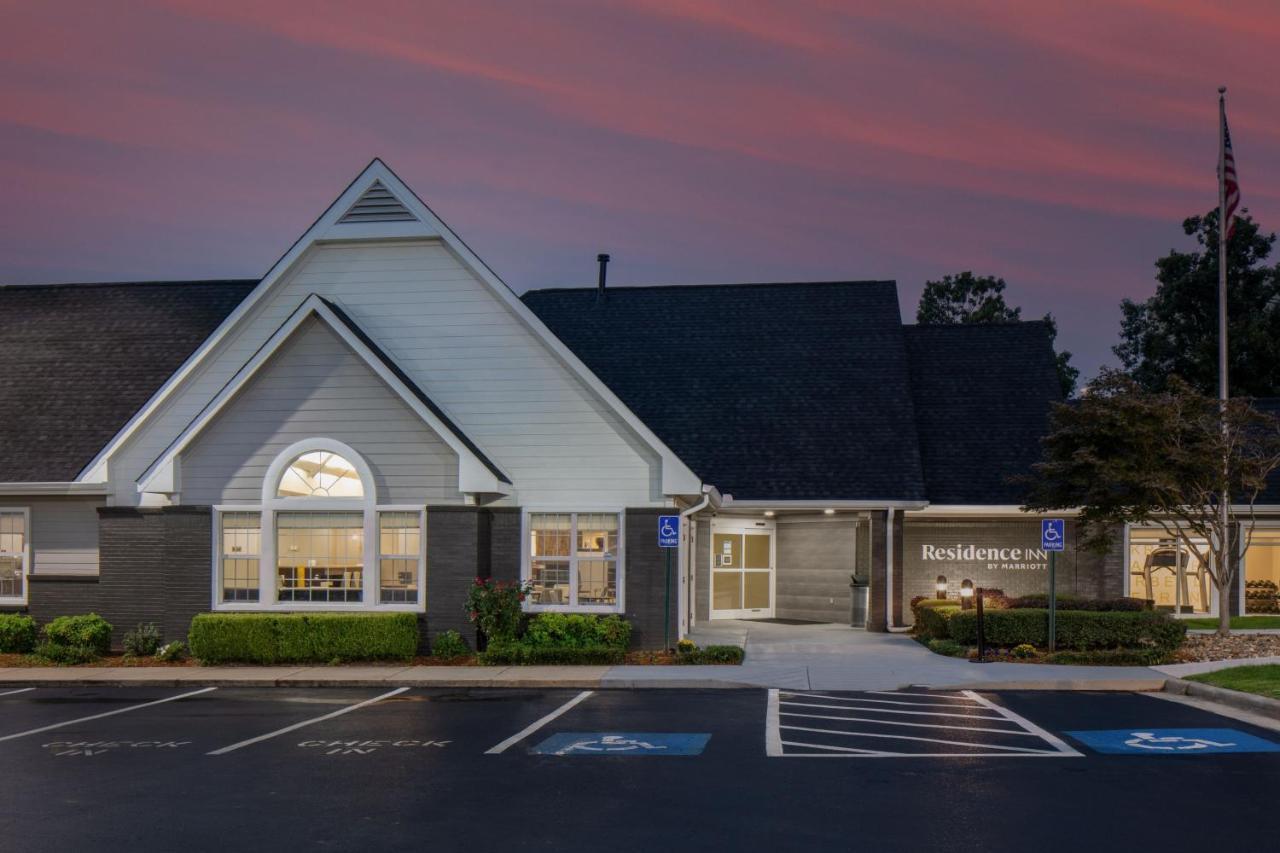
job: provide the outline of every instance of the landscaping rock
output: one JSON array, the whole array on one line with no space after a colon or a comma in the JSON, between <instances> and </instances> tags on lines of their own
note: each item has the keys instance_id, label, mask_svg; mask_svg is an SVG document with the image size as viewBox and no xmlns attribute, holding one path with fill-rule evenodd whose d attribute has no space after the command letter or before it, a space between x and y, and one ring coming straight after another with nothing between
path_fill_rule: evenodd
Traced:
<instances>
[{"instance_id":1,"label":"landscaping rock","mask_svg":"<svg viewBox=\"0 0 1280 853\"><path fill-rule=\"evenodd\" d=\"M1221 637L1214 635L1190 635L1174 656L1177 662L1198 662L1274 656L1280 655L1280 635L1270 634L1233 634L1227 637Z\"/></svg>"}]
</instances>

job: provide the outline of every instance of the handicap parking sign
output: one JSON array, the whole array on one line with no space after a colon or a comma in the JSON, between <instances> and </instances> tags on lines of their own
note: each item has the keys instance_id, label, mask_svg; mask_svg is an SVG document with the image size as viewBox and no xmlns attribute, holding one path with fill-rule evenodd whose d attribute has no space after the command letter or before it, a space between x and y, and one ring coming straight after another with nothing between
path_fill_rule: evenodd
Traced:
<instances>
[{"instance_id":1,"label":"handicap parking sign","mask_svg":"<svg viewBox=\"0 0 1280 853\"><path fill-rule=\"evenodd\" d=\"M1064 551L1064 535L1065 525L1063 519L1042 519L1042 537L1041 548L1046 551Z\"/></svg>"},{"instance_id":2,"label":"handicap parking sign","mask_svg":"<svg viewBox=\"0 0 1280 853\"><path fill-rule=\"evenodd\" d=\"M680 520L678 515L664 515L658 517L658 547L663 548L679 548L679 538Z\"/></svg>"},{"instance_id":3,"label":"handicap parking sign","mask_svg":"<svg viewBox=\"0 0 1280 853\"><path fill-rule=\"evenodd\" d=\"M567 756L599 756L608 755L633 757L667 755L672 756L701 754L710 737L708 733L651 733L594 732L590 733L561 733L551 736L534 747L532 752L536 754Z\"/></svg>"},{"instance_id":4,"label":"handicap parking sign","mask_svg":"<svg viewBox=\"0 0 1280 853\"><path fill-rule=\"evenodd\" d=\"M1137 729L1078 731L1069 731L1065 733L1102 754L1149 755L1195 755L1252 752L1280 752L1279 744L1233 729L1208 728L1204 729Z\"/></svg>"}]
</instances>

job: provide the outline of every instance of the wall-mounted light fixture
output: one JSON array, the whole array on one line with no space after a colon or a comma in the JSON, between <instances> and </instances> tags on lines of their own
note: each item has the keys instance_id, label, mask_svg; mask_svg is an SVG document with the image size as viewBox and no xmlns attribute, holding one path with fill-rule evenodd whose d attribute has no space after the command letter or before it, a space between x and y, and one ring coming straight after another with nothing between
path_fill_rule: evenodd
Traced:
<instances>
[{"instance_id":1,"label":"wall-mounted light fixture","mask_svg":"<svg viewBox=\"0 0 1280 853\"><path fill-rule=\"evenodd\" d=\"M771 510L767 510L763 513L765 517L771 518L775 516L775 511Z\"/></svg>"},{"instance_id":2,"label":"wall-mounted light fixture","mask_svg":"<svg viewBox=\"0 0 1280 853\"><path fill-rule=\"evenodd\" d=\"M935 589L937 599L946 599L947 595L947 580L945 575L938 575L936 580Z\"/></svg>"},{"instance_id":3,"label":"wall-mounted light fixture","mask_svg":"<svg viewBox=\"0 0 1280 853\"><path fill-rule=\"evenodd\" d=\"M962 608L966 608L972 607L974 591L973 582L969 579L964 579L961 584L960 594L961 596Z\"/></svg>"},{"instance_id":4,"label":"wall-mounted light fixture","mask_svg":"<svg viewBox=\"0 0 1280 853\"><path fill-rule=\"evenodd\" d=\"M834 515L836 511L832 508L828 508L824 510L824 514L829 516Z\"/></svg>"}]
</instances>

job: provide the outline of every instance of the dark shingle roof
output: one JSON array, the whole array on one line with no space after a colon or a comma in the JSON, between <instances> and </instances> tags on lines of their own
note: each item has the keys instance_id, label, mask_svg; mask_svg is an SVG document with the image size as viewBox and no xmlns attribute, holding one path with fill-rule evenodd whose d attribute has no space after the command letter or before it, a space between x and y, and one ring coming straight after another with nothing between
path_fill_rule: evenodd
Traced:
<instances>
[{"instance_id":1,"label":"dark shingle roof","mask_svg":"<svg viewBox=\"0 0 1280 853\"><path fill-rule=\"evenodd\" d=\"M1035 321L986 325L907 326L903 328L911 367L911 386L915 407L917 429L930 502L938 504L1020 504L1022 488L1008 482L1010 476L1029 473L1031 465L1040 458L1040 440L1047 432L1052 402L1062 400L1048 324Z\"/></svg>"},{"instance_id":2,"label":"dark shingle roof","mask_svg":"<svg viewBox=\"0 0 1280 853\"><path fill-rule=\"evenodd\" d=\"M892 281L760 285L731 285L612 288L600 304L594 289L558 289L527 292L524 302L701 478L738 499L834 499L903 500L924 499L924 479L914 436L915 428L896 288Z\"/></svg>"},{"instance_id":3,"label":"dark shingle roof","mask_svg":"<svg viewBox=\"0 0 1280 853\"><path fill-rule=\"evenodd\" d=\"M0 482L72 481L132 416L257 284L256 280L0 286L0 405Z\"/></svg>"}]
</instances>

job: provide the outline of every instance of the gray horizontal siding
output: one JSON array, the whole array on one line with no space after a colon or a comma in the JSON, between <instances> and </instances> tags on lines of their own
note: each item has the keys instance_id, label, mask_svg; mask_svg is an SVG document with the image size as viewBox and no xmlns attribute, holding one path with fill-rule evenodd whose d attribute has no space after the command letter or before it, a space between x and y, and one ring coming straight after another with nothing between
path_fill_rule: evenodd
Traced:
<instances>
[{"instance_id":1,"label":"gray horizontal siding","mask_svg":"<svg viewBox=\"0 0 1280 853\"><path fill-rule=\"evenodd\" d=\"M776 569L776 602L775 613L778 618L800 619L824 622L848 622L850 607L850 576L855 570L858 521L851 519L826 519L821 515L810 518L783 517L777 520Z\"/></svg>"},{"instance_id":2,"label":"gray horizontal siding","mask_svg":"<svg viewBox=\"0 0 1280 853\"><path fill-rule=\"evenodd\" d=\"M280 452L299 440L317 437L336 438L357 450L372 469L380 503L461 503L457 480L457 455L323 322L314 318L307 320L183 454L180 472L181 500L187 504L259 502L268 467Z\"/></svg>"},{"instance_id":3,"label":"gray horizontal siding","mask_svg":"<svg viewBox=\"0 0 1280 853\"><path fill-rule=\"evenodd\" d=\"M30 537L33 574L61 574L96 575L99 571L98 519L97 508L104 505L105 500L101 498L42 498L24 500L19 504L29 507L31 523Z\"/></svg>"}]
</instances>

